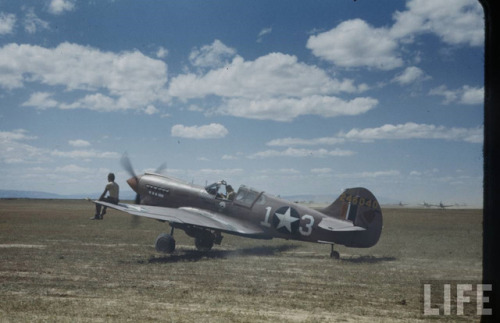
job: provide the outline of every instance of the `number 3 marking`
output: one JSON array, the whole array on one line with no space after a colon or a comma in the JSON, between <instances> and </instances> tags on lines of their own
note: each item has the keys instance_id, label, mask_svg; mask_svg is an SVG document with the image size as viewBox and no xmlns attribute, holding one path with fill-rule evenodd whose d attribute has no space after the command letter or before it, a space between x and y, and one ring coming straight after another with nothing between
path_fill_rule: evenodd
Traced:
<instances>
[{"instance_id":1,"label":"number 3 marking","mask_svg":"<svg viewBox=\"0 0 500 323\"><path fill-rule=\"evenodd\" d=\"M306 224L305 225L305 229L302 228L302 225L299 229L299 232L304 236L308 236L312 233L312 229L314 222L314 217L306 214L302 216L302 220L307 221L309 222Z\"/></svg>"}]
</instances>

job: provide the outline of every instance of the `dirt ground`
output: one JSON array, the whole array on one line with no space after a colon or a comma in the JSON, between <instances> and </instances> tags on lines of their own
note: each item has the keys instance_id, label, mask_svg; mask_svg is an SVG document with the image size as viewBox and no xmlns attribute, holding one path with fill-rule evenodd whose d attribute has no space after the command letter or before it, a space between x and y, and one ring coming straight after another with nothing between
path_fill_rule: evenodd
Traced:
<instances>
[{"instance_id":1,"label":"dirt ground","mask_svg":"<svg viewBox=\"0 0 500 323\"><path fill-rule=\"evenodd\" d=\"M479 321L474 303L465 304L465 315L456 315L456 305L452 304L451 315L424 316L423 282L467 281L481 283L482 210L453 210L396 208L384 210L384 227L381 239L375 247L368 249L336 247L342 257L339 261L329 258L330 245L281 240L254 240L225 235L221 245L206 254L196 252L193 240L178 229L175 233L177 248L173 255L158 254L154 248L154 240L159 233L170 231L169 225L145 218L136 224L128 215L110 210L103 221L90 221L94 205L86 201L66 200L0 200L0 322L114 322L135 321L196 322L333 322L444 321ZM431 306L443 312L443 303L434 291Z\"/></svg>"}]
</instances>

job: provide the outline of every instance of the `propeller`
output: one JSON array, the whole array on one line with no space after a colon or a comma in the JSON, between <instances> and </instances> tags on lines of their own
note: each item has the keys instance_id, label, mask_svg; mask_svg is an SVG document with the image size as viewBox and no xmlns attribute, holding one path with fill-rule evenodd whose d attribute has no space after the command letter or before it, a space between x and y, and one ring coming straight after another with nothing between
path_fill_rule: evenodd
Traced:
<instances>
[{"instance_id":1,"label":"propeller","mask_svg":"<svg viewBox=\"0 0 500 323\"><path fill-rule=\"evenodd\" d=\"M127 182L132 189L137 193L135 199L135 204L140 204L141 200L140 195L138 191L139 178L136 174L127 153L125 152L122 157L120 161L122 166L127 173L132 177L127 180ZM133 228L134 227L138 226L140 223L140 217L136 215L133 215L131 224Z\"/></svg>"},{"instance_id":2,"label":"propeller","mask_svg":"<svg viewBox=\"0 0 500 323\"><path fill-rule=\"evenodd\" d=\"M122 157L120 161L122 166L127 173L132 177L127 180L127 182L132 189L136 192L135 204L140 204L140 196L138 190L139 178L136 174L127 153L125 152Z\"/></svg>"}]
</instances>

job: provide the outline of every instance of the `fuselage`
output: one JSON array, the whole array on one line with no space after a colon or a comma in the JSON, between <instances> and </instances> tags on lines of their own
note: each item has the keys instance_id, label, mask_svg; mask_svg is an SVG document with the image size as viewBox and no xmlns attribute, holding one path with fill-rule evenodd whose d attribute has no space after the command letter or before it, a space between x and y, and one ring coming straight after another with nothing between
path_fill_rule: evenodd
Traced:
<instances>
[{"instance_id":1,"label":"fuselage","mask_svg":"<svg viewBox=\"0 0 500 323\"><path fill-rule=\"evenodd\" d=\"M241 223L247 223L258 226L263 230L263 234L256 237L264 239L279 238L315 242L346 245L354 247L369 247L375 244L378 240L379 233L376 239L372 238L365 241L356 237L363 233L351 232L333 232L319 226L322 220L329 216L317 210L285 200L275 196L242 185L232 199L226 198L226 183L223 181L204 187L187 183L171 177L147 173L137 178L137 182L129 185L140 195L140 203L145 205L160 206L172 208L191 207L219 213L241 220Z\"/></svg>"}]
</instances>

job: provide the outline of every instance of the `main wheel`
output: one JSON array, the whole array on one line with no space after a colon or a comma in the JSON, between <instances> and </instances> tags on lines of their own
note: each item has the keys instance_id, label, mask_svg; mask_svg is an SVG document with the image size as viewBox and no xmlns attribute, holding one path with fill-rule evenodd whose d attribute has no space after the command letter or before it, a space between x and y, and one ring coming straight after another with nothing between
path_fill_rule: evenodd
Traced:
<instances>
[{"instance_id":1,"label":"main wheel","mask_svg":"<svg viewBox=\"0 0 500 323\"><path fill-rule=\"evenodd\" d=\"M156 239L155 243L155 247L158 252L168 253L172 253L175 249L175 239L170 235L165 233L161 233Z\"/></svg>"},{"instance_id":2,"label":"main wheel","mask_svg":"<svg viewBox=\"0 0 500 323\"><path fill-rule=\"evenodd\" d=\"M209 232L205 232L205 233L198 235L195 239L195 244L196 248L200 251L206 252L211 250L214 244L214 236Z\"/></svg>"}]
</instances>

